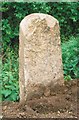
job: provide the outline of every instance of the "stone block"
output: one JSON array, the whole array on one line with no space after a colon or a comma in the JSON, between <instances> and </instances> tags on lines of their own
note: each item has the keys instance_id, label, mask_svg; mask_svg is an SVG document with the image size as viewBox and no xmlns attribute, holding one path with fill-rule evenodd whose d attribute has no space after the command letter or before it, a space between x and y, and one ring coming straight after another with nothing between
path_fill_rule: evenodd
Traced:
<instances>
[{"instance_id":1,"label":"stone block","mask_svg":"<svg viewBox=\"0 0 79 120\"><path fill-rule=\"evenodd\" d=\"M34 13L27 16L22 20L20 24L19 43L19 76L20 94L20 101L32 99L32 95L33 97L34 95L40 97L44 94L47 96L50 95L49 91L47 86L52 82L54 86L55 85L57 84L62 85L64 82L63 78L62 59L61 49L60 32L59 21L52 16L47 14L39 13Z\"/></svg>"}]
</instances>

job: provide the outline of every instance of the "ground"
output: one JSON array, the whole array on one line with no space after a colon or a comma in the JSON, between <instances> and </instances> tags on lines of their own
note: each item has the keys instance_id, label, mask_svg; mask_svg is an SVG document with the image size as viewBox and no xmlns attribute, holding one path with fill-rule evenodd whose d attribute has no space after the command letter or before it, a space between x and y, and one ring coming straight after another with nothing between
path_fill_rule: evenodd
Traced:
<instances>
[{"instance_id":1,"label":"ground","mask_svg":"<svg viewBox=\"0 0 79 120\"><path fill-rule=\"evenodd\" d=\"M77 80L73 80L65 82L65 85L57 88L56 89L50 96L46 97L44 96L38 99L36 98L32 100L30 100L23 104L21 104L18 102L3 102L2 106L2 110L3 118L77 118L77 108L78 108L77 105L77 98L78 98L77 95L77 89L79 85L77 84Z\"/></svg>"}]
</instances>

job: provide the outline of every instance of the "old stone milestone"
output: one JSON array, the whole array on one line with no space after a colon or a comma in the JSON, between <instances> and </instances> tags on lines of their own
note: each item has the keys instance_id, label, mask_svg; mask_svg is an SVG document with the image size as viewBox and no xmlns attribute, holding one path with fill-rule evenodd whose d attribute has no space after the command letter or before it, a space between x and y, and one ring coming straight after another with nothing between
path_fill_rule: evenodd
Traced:
<instances>
[{"instance_id":1,"label":"old stone milestone","mask_svg":"<svg viewBox=\"0 0 79 120\"><path fill-rule=\"evenodd\" d=\"M51 85L55 86L54 85L58 84L62 85L64 82L63 77L62 62L61 49L60 44L61 44L60 40L60 36L59 23L55 18L49 15L41 13L35 13L27 16L21 21L20 25L19 44L19 76L20 94L20 101L27 100L37 97L41 97L42 95L49 96L51 91L49 87Z\"/></svg>"}]
</instances>

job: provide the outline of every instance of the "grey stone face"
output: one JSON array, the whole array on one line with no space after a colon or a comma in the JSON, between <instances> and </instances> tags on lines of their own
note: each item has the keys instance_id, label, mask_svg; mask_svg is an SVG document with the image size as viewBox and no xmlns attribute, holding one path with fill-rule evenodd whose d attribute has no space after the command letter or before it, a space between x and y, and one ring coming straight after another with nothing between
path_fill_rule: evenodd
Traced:
<instances>
[{"instance_id":1,"label":"grey stone face","mask_svg":"<svg viewBox=\"0 0 79 120\"><path fill-rule=\"evenodd\" d=\"M63 77L62 64L62 60L60 42L60 35L59 24L57 20L53 17L49 15L40 13L35 13L25 17L21 22L20 25L19 44L19 76L20 94L20 101L32 99L35 97L41 97L42 95L46 95L46 96L50 95L50 87L47 86L50 86L52 82L52 84L53 86L57 84L58 84L62 85L64 82Z\"/></svg>"}]
</instances>

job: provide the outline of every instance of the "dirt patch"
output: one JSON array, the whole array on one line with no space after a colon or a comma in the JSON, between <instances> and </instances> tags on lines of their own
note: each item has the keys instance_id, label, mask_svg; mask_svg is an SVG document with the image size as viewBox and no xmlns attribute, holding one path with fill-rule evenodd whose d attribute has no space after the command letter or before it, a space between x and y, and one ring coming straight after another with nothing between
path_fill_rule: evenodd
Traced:
<instances>
[{"instance_id":1,"label":"dirt patch","mask_svg":"<svg viewBox=\"0 0 79 120\"><path fill-rule=\"evenodd\" d=\"M23 104L19 104L18 102L3 102L2 108L2 112L4 119L5 117L8 118L76 118L77 116L77 109L78 107L79 108L78 106L77 108L77 86L78 86L77 84L77 80L71 80L73 81L65 82L65 85L60 87L61 86L55 86L55 89L51 88L51 92L52 91L50 96L44 96L40 98L39 99L35 98L31 100L30 100Z\"/></svg>"}]
</instances>

